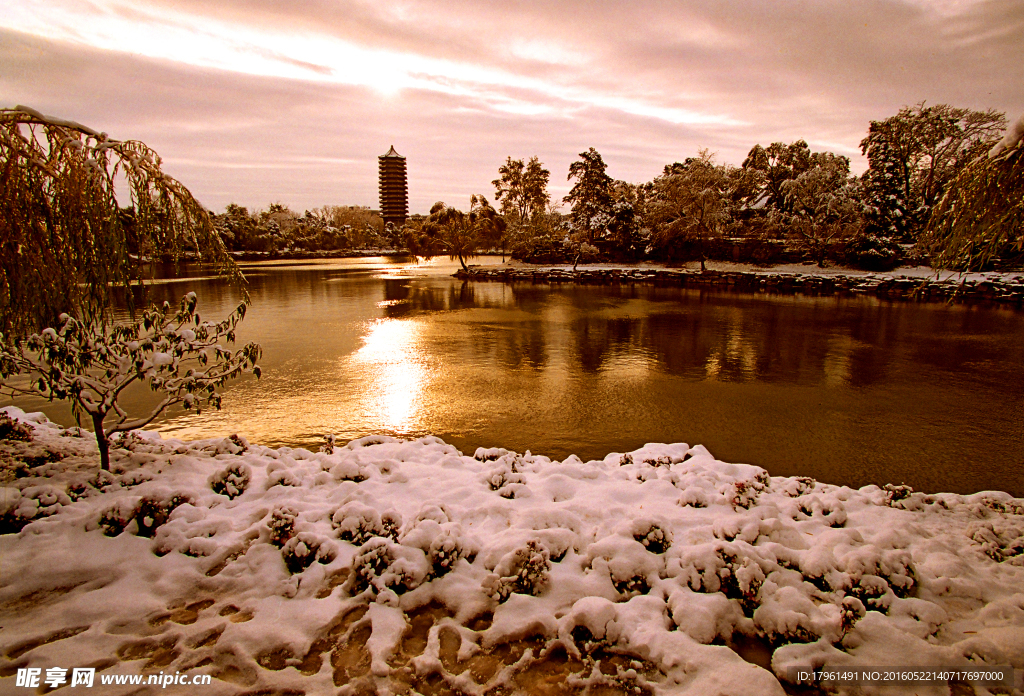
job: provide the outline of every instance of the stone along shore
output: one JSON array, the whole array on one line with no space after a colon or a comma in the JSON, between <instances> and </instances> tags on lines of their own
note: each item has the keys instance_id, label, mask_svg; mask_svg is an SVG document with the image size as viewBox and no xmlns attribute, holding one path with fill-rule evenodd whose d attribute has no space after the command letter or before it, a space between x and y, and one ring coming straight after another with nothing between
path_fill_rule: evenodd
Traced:
<instances>
[{"instance_id":1,"label":"stone along shore","mask_svg":"<svg viewBox=\"0 0 1024 696\"><path fill-rule=\"evenodd\" d=\"M466 280L514 283L568 283L602 285L629 283L648 283L660 286L770 293L777 294L837 295L869 294L884 299L927 301L952 301L970 303L998 303L1020 308L1024 303L1024 275L1003 279L971 280L899 277L884 275L817 275L813 274L729 271L704 271L661 269L550 269L504 268L492 269L472 268L468 271L460 270L454 276Z\"/></svg>"}]
</instances>

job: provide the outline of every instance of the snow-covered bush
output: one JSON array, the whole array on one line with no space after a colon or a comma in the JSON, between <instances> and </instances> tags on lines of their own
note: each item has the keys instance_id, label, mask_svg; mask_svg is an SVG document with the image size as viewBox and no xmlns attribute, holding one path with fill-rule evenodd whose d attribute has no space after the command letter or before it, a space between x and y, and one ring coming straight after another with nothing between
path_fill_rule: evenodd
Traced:
<instances>
[{"instance_id":1,"label":"snow-covered bush","mask_svg":"<svg viewBox=\"0 0 1024 696\"><path fill-rule=\"evenodd\" d=\"M510 454L509 450L502 448L488 448L478 447L474 454L474 459L481 462L494 461L506 455Z\"/></svg>"},{"instance_id":2,"label":"snow-covered bush","mask_svg":"<svg viewBox=\"0 0 1024 696\"><path fill-rule=\"evenodd\" d=\"M332 525L337 531L338 538L360 547L374 537L384 537L397 540L402 521L401 517L397 512L391 511L380 513L376 510L357 501L350 501L337 510L332 517Z\"/></svg>"},{"instance_id":3,"label":"snow-covered bush","mask_svg":"<svg viewBox=\"0 0 1024 696\"><path fill-rule=\"evenodd\" d=\"M315 560L322 564L328 564L334 560L337 552L329 541L309 532L300 532L287 540L281 549L282 557L290 573L294 574L302 572Z\"/></svg>"},{"instance_id":4,"label":"snow-covered bush","mask_svg":"<svg viewBox=\"0 0 1024 696\"><path fill-rule=\"evenodd\" d=\"M672 533L656 523L644 520L638 520L633 527L633 538L640 542L649 552L657 554L664 554L672 544Z\"/></svg>"},{"instance_id":5,"label":"snow-covered bush","mask_svg":"<svg viewBox=\"0 0 1024 696\"><path fill-rule=\"evenodd\" d=\"M766 561L757 556L750 545L743 542L719 542L714 545L706 544L682 550L677 562L677 569L671 574L695 592L704 593L723 593L727 598L738 600L743 611L749 615L758 604L758 592L766 577L765 569L771 569Z\"/></svg>"},{"instance_id":6,"label":"snow-covered bush","mask_svg":"<svg viewBox=\"0 0 1024 696\"><path fill-rule=\"evenodd\" d=\"M275 486L294 487L298 487L302 485L301 475L292 470L287 463L278 460L270 462L266 468L267 475L266 488L268 490Z\"/></svg>"},{"instance_id":7,"label":"snow-covered bush","mask_svg":"<svg viewBox=\"0 0 1024 696\"><path fill-rule=\"evenodd\" d=\"M243 462L237 462L216 473L209 479L212 492L226 496L230 499L234 499L244 493L248 486L251 479L251 468Z\"/></svg>"},{"instance_id":8,"label":"snow-covered bush","mask_svg":"<svg viewBox=\"0 0 1024 696\"><path fill-rule=\"evenodd\" d=\"M703 508L708 507L709 502L707 493L701 488L694 485L683 490L679 500L679 505L684 507Z\"/></svg>"},{"instance_id":9,"label":"snow-covered bush","mask_svg":"<svg viewBox=\"0 0 1024 696\"><path fill-rule=\"evenodd\" d=\"M330 468L330 474L335 480L342 481L352 481L356 483L362 482L368 479L369 475L366 468L351 460L345 460L336 464Z\"/></svg>"},{"instance_id":10,"label":"snow-covered bush","mask_svg":"<svg viewBox=\"0 0 1024 696\"><path fill-rule=\"evenodd\" d=\"M166 523L171 513L178 507L184 504L190 504L191 500L186 495L174 494L169 496L147 496L140 501L136 511L135 520L138 528L137 535L152 538L159 527Z\"/></svg>"},{"instance_id":11,"label":"snow-covered bush","mask_svg":"<svg viewBox=\"0 0 1024 696\"><path fill-rule=\"evenodd\" d=\"M1006 562L1012 565L1019 565L1024 566L1024 520L1020 520L1015 523L1008 520L996 520L973 523L968 530L968 535L974 542L980 545L984 553L997 562Z\"/></svg>"},{"instance_id":12,"label":"snow-covered bush","mask_svg":"<svg viewBox=\"0 0 1024 696\"><path fill-rule=\"evenodd\" d=\"M735 481L729 496L730 502L734 508L749 509L757 503L758 497L770 486L770 477L765 470L759 469L753 477Z\"/></svg>"},{"instance_id":13,"label":"snow-covered bush","mask_svg":"<svg viewBox=\"0 0 1024 696\"><path fill-rule=\"evenodd\" d=\"M29 425L13 419L6 412L0 412L0 440L31 441L33 433L33 429Z\"/></svg>"},{"instance_id":14,"label":"snow-covered bush","mask_svg":"<svg viewBox=\"0 0 1024 696\"><path fill-rule=\"evenodd\" d=\"M118 479L111 472L104 470L97 470L94 475L89 478L88 484L94 488L101 491L105 490L111 486L118 483Z\"/></svg>"},{"instance_id":15,"label":"snow-covered bush","mask_svg":"<svg viewBox=\"0 0 1024 696\"><path fill-rule=\"evenodd\" d=\"M499 465L485 474L484 478L490 489L497 492L501 497L513 499L526 481L522 474L518 473L514 462L510 463L503 458L498 460Z\"/></svg>"},{"instance_id":16,"label":"snow-covered bush","mask_svg":"<svg viewBox=\"0 0 1024 696\"><path fill-rule=\"evenodd\" d=\"M336 439L333 434L329 434L324 437L324 444L320 445L319 452L326 454L333 454L335 449Z\"/></svg>"},{"instance_id":17,"label":"snow-covered bush","mask_svg":"<svg viewBox=\"0 0 1024 696\"><path fill-rule=\"evenodd\" d=\"M192 503L191 499L185 494L152 494L139 499L121 498L102 512L99 521L99 525L107 536L117 536L127 530L138 536L152 538L160 527L167 522L172 512L181 505Z\"/></svg>"},{"instance_id":18,"label":"snow-covered bush","mask_svg":"<svg viewBox=\"0 0 1024 696\"><path fill-rule=\"evenodd\" d=\"M105 535L114 537L122 534L136 516L138 500L120 498L100 513L99 524Z\"/></svg>"},{"instance_id":19,"label":"snow-covered bush","mask_svg":"<svg viewBox=\"0 0 1024 696\"><path fill-rule=\"evenodd\" d=\"M89 497L97 492L97 489L90 485L88 481L82 480L73 481L68 484L68 496L73 501L77 501L81 499Z\"/></svg>"},{"instance_id":20,"label":"snow-covered bush","mask_svg":"<svg viewBox=\"0 0 1024 696\"><path fill-rule=\"evenodd\" d=\"M739 508L748 509L755 505L758 497L761 491L753 481L741 480L734 483L734 492L730 500L734 508Z\"/></svg>"},{"instance_id":21,"label":"snow-covered bush","mask_svg":"<svg viewBox=\"0 0 1024 696\"><path fill-rule=\"evenodd\" d=\"M794 477L786 482L783 492L790 497L799 497L808 493L814 489L816 482L813 478L807 477Z\"/></svg>"},{"instance_id":22,"label":"snow-covered bush","mask_svg":"<svg viewBox=\"0 0 1024 696\"><path fill-rule=\"evenodd\" d=\"M132 488L146 482L154 480L154 474L144 469L136 469L136 470L124 473L118 479L119 485L124 488Z\"/></svg>"},{"instance_id":23,"label":"snow-covered bush","mask_svg":"<svg viewBox=\"0 0 1024 696\"><path fill-rule=\"evenodd\" d=\"M724 549L718 549L724 565L717 571L721 584L721 591L729 598L738 600L745 613L751 613L758 604L758 592L765 579L765 575L759 564L748 556L742 556L731 553Z\"/></svg>"},{"instance_id":24,"label":"snow-covered bush","mask_svg":"<svg viewBox=\"0 0 1024 696\"><path fill-rule=\"evenodd\" d=\"M886 506L897 507L897 503L910 497L914 491L912 487L904 485L895 485L886 483L881 488L886 492L885 499Z\"/></svg>"},{"instance_id":25,"label":"snow-covered bush","mask_svg":"<svg viewBox=\"0 0 1024 696\"><path fill-rule=\"evenodd\" d=\"M270 531L269 542L273 545L279 548L283 548L288 541L295 535L295 525L297 514L295 510L286 506L277 508L273 510L268 525Z\"/></svg>"},{"instance_id":26,"label":"snow-covered bush","mask_svg":"<svg viewBox=\"0 0 1024 696\"><path fill-rule=\"evenodd\" d=\"M72 500L64 491L52 485L45 484L26 488L22 490L15 488L0 488L0 534L18 533L24 526L37 519L57 514L62 506L71 504Z\"/></svg>"},{"instance_id":27,"label":"snow-covered bush","mask_svg":"<svg viewBox=\"0 0 1024 696\"><path fill-rule=\"evenodd\" d=\"M550 567L550 553L539 541L529 539L524 546L508 553L499 561L492 576L485 580L485 588L502 603L514 593L538 596L547 584Z\"/></svg>"},{"instance_id":28,"label":"snow-covered bush","mask_svg":"<svg viewBox=\"0 0 1024 696\"><path fill-rule=\"evenodd\" d=\"M237 434L233 434L223 439L217 444L215 451L219 454L240 454L249 450L249 443L244 437Z\"/></svg>"},{"instance_id":29,"label":"snow-covered bush","mask_svg":"<svg viewBox=\"0 0 1024 696\"><path fill-rule=\"evenodd\" d=\"M351 595L371 589L374 593L390 590L400 595L419 586L427 576L427 560L422 551L397 544L388 538L374 537L364 544L354 558L351 573L345 588Z\"/></svg>"},{"instance_id":30,"label":"snow-covered bush","mask_svg":"<svg viewBox=\"0 0 1024 696\"><path fill-rule=\"evenodd\" d=\"M820 519L833 528L842 528L848 520L844 505L838 500L813 495L801 500L797 508L798 512L797 519Z\"/></svg>"},{"instance_id":31,"label":"snow-covered bush","mask_svg":"<svg viewBox=\"0 0 1024 696\"><path fill-rule=\"evenodd\" d=\"M430 565L430 571L429 576L434 579L446 575L460 558L466 557L467 553L458 535L449 529L442 529L440 534L434 538L429 547L428 554L428 561Z\"/></svg>"},{"instance_id":32,"label":"snow-covered bush","mask_svg":"<svg viewBox=\"0 0 1024 696\"><path fill-rule=\"evenodd\" d=\"M612 578L613 588L626 599L640 595L645 595L649 593L651 589L647 579L643 574L638 573L623 579Z\"/></svg>"}]
</instances>

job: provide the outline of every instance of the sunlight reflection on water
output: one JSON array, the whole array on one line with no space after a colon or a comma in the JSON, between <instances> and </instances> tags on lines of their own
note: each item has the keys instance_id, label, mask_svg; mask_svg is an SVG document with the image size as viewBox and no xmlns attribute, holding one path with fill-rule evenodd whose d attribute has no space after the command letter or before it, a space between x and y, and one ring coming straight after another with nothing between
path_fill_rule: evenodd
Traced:
<instances>
[{"instance_id":1,"label":"sunlight reflection on water","mask_svg":"<svg viewBox=\"0 0 1024 696\"><path fill-rule=\"evenodd\" d=\"M364 345L351 356L352 367L342 367L346 371L353 369L362 376L359 381L364 385L361 411L365 419L381 428L399 433L409 432L411 423L415 423L422 405L421 400L424 385L428 378L427 360L418 341L421 330L420 324L413 320L382 319L371 323L363 339Z\"/></svg>"}]
</instances>

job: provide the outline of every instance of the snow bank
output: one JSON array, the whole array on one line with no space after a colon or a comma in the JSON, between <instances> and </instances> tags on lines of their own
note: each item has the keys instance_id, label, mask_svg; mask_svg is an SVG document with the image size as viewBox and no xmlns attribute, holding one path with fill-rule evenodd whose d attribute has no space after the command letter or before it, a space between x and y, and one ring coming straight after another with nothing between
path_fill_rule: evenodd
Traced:
<instances>
[{"instance_id":1,"label":"snow bank","mask_svg":"<svg viewBox=\"0 0 1024 696\"><path fill-rule=\"evenodd\" d=\"M317 451L254 446L240 437L184 443L137 431L112 449L113 472L99 472L92 436L7 407L16 422L0 439L0 691L12 694L18 667L96 667L102 674L207 673L215 679L202 693L409 693L563 693L600 686L614 694L780 694L792 667L1007 666L1024 670L1024 502L1002 493L920 495L902 487L841 488L807 479L771 477L760 467L718 462L701 446L655 444L588 463L483 448L470 458L433 436L409 442L374 436ZM747 662L727 646L739 635L756 639L774 650L770 670Z\"/></svg>"}]
</instances>

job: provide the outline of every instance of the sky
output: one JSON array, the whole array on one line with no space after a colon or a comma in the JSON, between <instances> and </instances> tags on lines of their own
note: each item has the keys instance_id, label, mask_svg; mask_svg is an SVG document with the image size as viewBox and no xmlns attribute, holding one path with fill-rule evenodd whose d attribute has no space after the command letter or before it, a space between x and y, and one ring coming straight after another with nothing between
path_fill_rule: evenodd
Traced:
<instances>
[{"instance_id":1,"label":"sky","mask_svg":"<svg viewBox=\"0 0 1024 696\"><path fill-rule=\"evenodd\" d=\"M556 202L569 191L568 165L591 146L601 152L610 176L635 183L652 180L667 165L709 148L720 162L740 165L752 145L805 139L812 148L849 156L855 173L867 167L858 147L871 120L882 120L918 102L1003 111L1012 121L1024 112L1024 3L1019 0L700 0L605 1L353 0L37 0L8 0L0 15L0 107L23 105L106 132L113 138L142 140L163 157L164 171L182 182L214 212L233 202L254 209L280 202L299 212L325 205L378 206L377 158L392 146L407 159L411 213L425 213L436 200L465 209L473 193L494 197L493 181L505 160L537 156L551 173L550 193Z\"/></svg>"}]
</instances>

